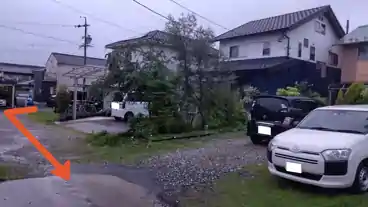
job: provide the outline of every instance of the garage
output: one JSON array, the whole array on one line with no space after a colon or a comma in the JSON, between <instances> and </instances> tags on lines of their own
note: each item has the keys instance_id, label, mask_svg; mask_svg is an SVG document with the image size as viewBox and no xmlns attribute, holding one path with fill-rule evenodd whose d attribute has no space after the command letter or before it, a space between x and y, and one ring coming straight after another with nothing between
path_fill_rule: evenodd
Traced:
<instances>
[{"instance_id":1,"label":"garage","mask_svg":"<svg viewBox=\"0 0 368 207\"><path fill-rule=\"evenodd\" d=\"M12 80L0 80L0 100L5 100L6 103L4 104L7 106L2 106L0 107L14 108L15 102L15 88L16 82Z\"/></svg>"}]
</instances>

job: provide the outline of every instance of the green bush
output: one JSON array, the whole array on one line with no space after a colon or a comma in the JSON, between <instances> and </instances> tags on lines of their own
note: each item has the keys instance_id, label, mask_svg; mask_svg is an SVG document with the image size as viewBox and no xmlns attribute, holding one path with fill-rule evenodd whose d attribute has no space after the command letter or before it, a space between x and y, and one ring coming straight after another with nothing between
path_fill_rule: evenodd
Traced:
<instances>
[{"instance_id":1,"label":"green bush","mask_svg":"<svg viewBox=\"0 0 368 207\"><path fill-rule=\"evenodd\" d=\"M116 146L120 144L121 142L121 137L116 136L118 135L113 135L109 134L105 131L98 133L87 136L87 142L88 142L94 146Z\"/></svg>"},{"instance_id":2,"label":"green bush","mask_svg":"<svg viewBox=\"0 0 368 207\"><path fill-rule=\"evenodd\" d=\"M336 98L335 104L338 105L344 104L344 93L343 89L340 89L337 95L337 100Z\"/></svg>"},{"instance_id":3,"label":"green bush","mask_svg":"<svg viewBox=\"0 0 368 207\"><path fill-rule=\"evenodd\" d=\"M166 134L181 133L191 131L192 127L185 122L180 116L173 116L167 117L163 116L149 117L138 116L132 120L130 124L131 126L131 131L135 139L149 139L153 136L159 134Z\"/></svg>"},{"instance_id":4,"label":"green bush","mask_svg":"<svg viewBox=\"0 0 368 207\"><path fill-rule=\"evenodd\" d=\"M368 89L364 89L361 94L361 99L360 103L364 104L368 104Z\"/></svg>"},{"instance_id":5,"label":"green bush","mask_svg":"<svg viewBox=\"0 0 368 207\"><path fill-rule=\"evenodd\" d=\"M365 88L363 83L353 83L347 90L344 95L344 101L342 101L346 104L355 104L360 103L362 98L361 95Z\"/></svg>"},{"instance_id":6,"label":"green bush","mask_svg":"<svg viewBox=\"0 0 368 207\"><path fill-rule=\"evenodd\" d=\"M70 99L70 95L68 91L66 86L60 86L57 93L56 98L56 108L58 113L64 113L69 106L71 100Z\"/></svg>"},{"instance_id":7,"label":"green bush","mask_svg":"<svg viewBox=\"0 0 368 207\"><path fill-rule=\"evenodd\" d=\"M225 90L219 90L215 97L213 97L214 102L215 106L213 111L211 111L208 126L211 129L217 129L227 127L232 127L230 126L236 127L239 125L244 125L246 118L243 100L240 99L238 93Z\"/></svg>"},{"instance_id":8,"label":"green bush","mask_svg":"<svg viewBox=\"0 0 368 207\"><path fill-rule=\"evenodd\" d=\"M289 87L277 89L277 95L282 96L300 96L301 94L298 88L297 87L293 87L287 86Z\"/></svg>"}]
</instances>

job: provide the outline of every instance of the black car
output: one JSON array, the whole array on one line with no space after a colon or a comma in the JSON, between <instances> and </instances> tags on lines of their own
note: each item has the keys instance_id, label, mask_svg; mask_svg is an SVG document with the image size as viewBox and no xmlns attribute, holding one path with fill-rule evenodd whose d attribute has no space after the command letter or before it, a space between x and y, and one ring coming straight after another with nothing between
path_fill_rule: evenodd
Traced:
<instances>
[{"instance_id":1,"label":"black car","mask_svg":"<svg viewBox=\"0 0 368 207\"><path fill-rule=\"evenodd\" d=\"M46 101L46 103L47 107L56 107L56 102L55 104L56 100L55 102L56 96L57 95L51 95Z\"/></svg>"},{"instance_id":2,"label":"black car","mask_svg":"<svg viewBox=\"0 0 368 207\"><path fill-rule=\"evenodd\" d=\"M247 134L251 139L254 144L259 144L264 141L268 141L278 134L283 132L296 126L308 113L316 108L326 105L319 101L311 98L295 96L285 96L263 95L254 97L254 99L250 111L250 119L247 125Z\"/></svg>"}]
</instances>

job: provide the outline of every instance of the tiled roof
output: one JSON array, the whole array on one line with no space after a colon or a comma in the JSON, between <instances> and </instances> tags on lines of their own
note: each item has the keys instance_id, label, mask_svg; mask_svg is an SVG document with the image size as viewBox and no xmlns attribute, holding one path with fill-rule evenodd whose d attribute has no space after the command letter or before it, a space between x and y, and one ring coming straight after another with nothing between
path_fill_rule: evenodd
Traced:
<instances>
[{"instance_id":1,"label":"tiled roof","mask_svg":"<svg viewBox=\"0 0 368 207\"><path fill-rule=\"evenodd\" d=\"M360 26L348 34L343 37L340 41L340 44L355 44L359 43L368 42L368 25L362 25L364 26Z\"/></svg>"},{"instance_id":2,"label":"tiled roof","mask_svg":"<svg viewBox=\"0 0 368 207\"><path fill-rule=\"evenodd\" d=\"M321 14L325 13L334 26L337 32L341 37L344 35L344 31L341 26L329 5L325 6L309 9L295 12L262 19L258 20L251 21L227 32L216 37L214 41L233 38L241 36L245 36L277 31L286 30L304 23L312 19Z\"/></svg>"},{"instance_id":3,"label":"tiled roof","mask_svg":"<svg viewBox=\"0 0 368 207\"><path fill-rule=\"evenodd\" d=\"M73 55L69 54L55 53L55 52L50 55L53 55L56 59L58 64L62 64L78 66L83 66L84 64L84 57L82 56ZM102 59L98 58L87 57L87 65L98 66L105 66L106 64L106 59Z\"/></svg>"},{"instance_id":4,"label":"tiled roof","mask_svg":"<svg viewBox=\"0 0 368 207\"><path fill-rule=\"evenodd\" d=\"M33 70L40 70L45 68L41 66L27 65L18 64L10 63L0 63L0 71L4 72L13 73L31 74Z\"/></svg>"},{"instance_id":5,"label":"tiled roof","mask_svg":"<svg viewBox=\"0 0 368 207\"><path fill-rule=\"evenodd\" d=\"M119 47L125 44L135 43L148 40L153 41L161 42L165 42L169 41L170 37L172 34L162 31L158 30L153 30L155 31L151 31L142 36L137 38L133 38L119 41L106 45L105 47L109 49L114 49L117 47Z\"/></svg>"},{"instance_id":6,"label":"tiled roof","mask_svg":"<svg viewBox=\"0 0 368 207\"><path fill-rule=\"evenodd\" d=\"M109 49L115 49L122 46L126 44L138 43L146 41L150 41L154 43L156 42L160 44L168 44L171 38L175 37L174 34L163 31L157 30L153 30L155 31L151 31L140 37L136 38L129 39L115 42L107 45L105 47ZM212 48L212 53L218 55L218 50L214 48Z\"/></svg>"}]
</instances>

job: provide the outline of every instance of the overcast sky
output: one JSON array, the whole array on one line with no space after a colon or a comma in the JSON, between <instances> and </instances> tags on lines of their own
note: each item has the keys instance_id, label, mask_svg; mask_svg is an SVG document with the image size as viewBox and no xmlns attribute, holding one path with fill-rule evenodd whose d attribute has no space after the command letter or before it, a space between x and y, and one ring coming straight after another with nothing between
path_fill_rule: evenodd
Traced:
<instances>
[{"instance_id":1,"label":"overcast sky","mask_svg":"<svg viewBox=\"0 0 368 207\"><path fill-rule=\"evenodd\" d=\"M93 38L92 42L94 47L88 49L88 56L103 58L106 52L104 46L109 43L131 37L140 35L154 29L164 29L165 19L154 14L130 0L59 0L59 4L53 0L0 0L0 62L7 62L25 64L44 65L51 52L56 52L83 55L83 50L78 49L78 43L82 42L83 29L70 26L72 25L84 23L80 16L87 16L90 25L89 32ZM368 0L225 0L175 0L180 3L200 14L227 28L231 29L252 20L325 5L331 5L341 24L345 28L346 20L350 18L350 31L360 25L368 24L367 12ZM137 0L165 16L169 14L176 16L189 12L168 0ZM201 24L212 27L217 34L221 34L227 30L198 18ZM39 35L52 37L53 39L27 34L27 32Z\"/></svg>"}]
</instances>

